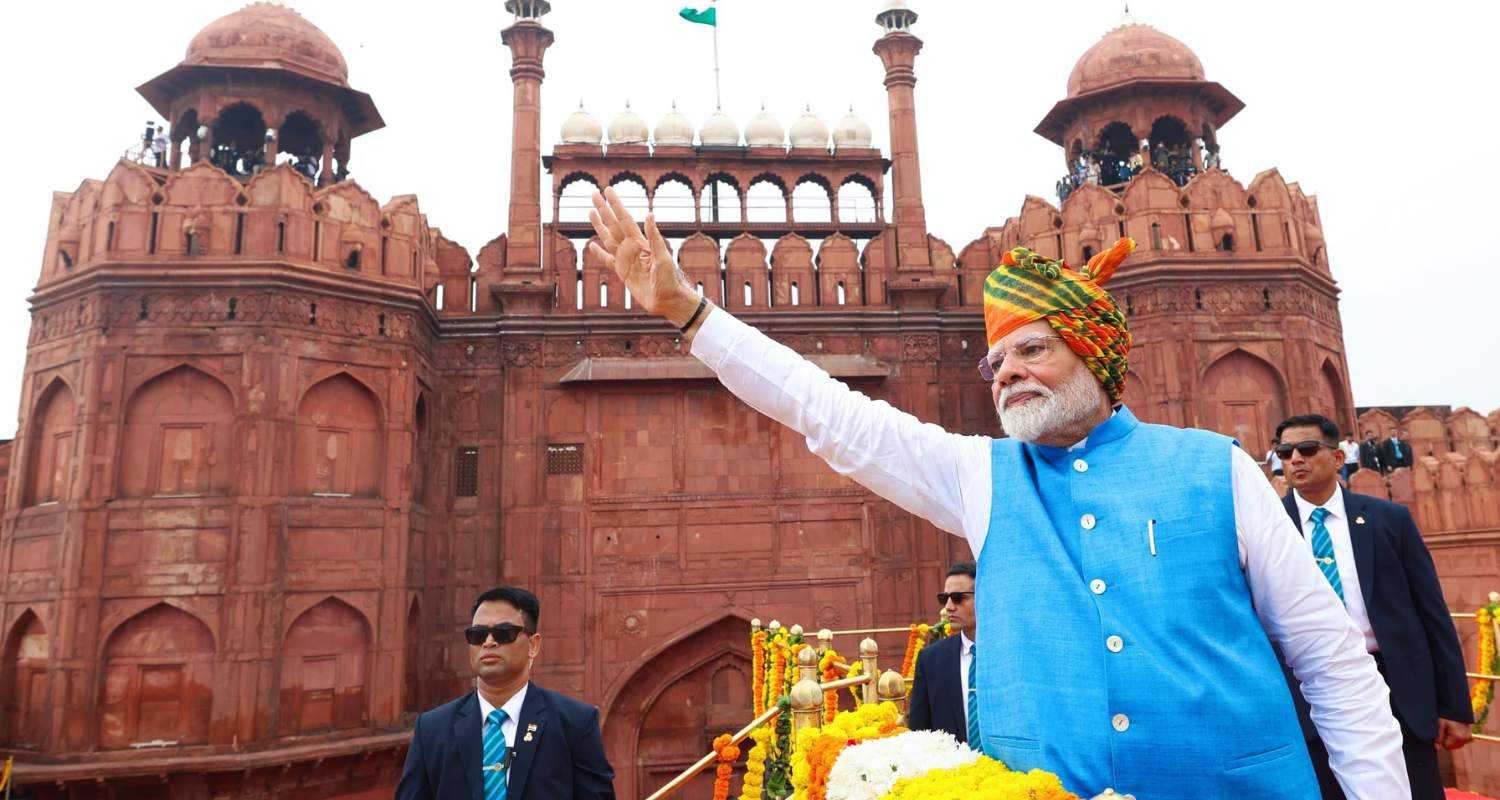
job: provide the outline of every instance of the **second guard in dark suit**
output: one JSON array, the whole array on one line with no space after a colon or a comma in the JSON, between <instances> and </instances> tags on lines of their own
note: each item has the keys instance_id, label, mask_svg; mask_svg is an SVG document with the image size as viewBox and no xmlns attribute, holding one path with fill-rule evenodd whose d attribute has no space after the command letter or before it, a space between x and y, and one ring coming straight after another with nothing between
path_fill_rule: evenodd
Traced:
<instances>
[{"instance_id":1,"label":"second guard in dark suit","mask_svg":"<svg viewBox=\"0 0 1500 800\"><path fill-rule=\"evenodd\" d=\"M1380 453L1380 441L1373 432L1366 431L1366 436L1360 447L1360 466L1364 469L1368 469L1378 472L1384 471L1382 465Z\"/></svg>"},{"instance_id":2,"label":"second guard in dark suit","mask_svg":"<svg viewBox=\"0 0 1500 800\"><path fill-rule=\"evenodd\" d=\"M1403 734L1403 749L1414 800L1441 800L1444 795L1435 746L1456 749L1470 742L1473 718L1461 648L1429 553L1409 511L1399 504L1345 490L1338 483L1337 426L1320 414L1290 417L1277 430L1290 490L1284 498L1285 508L1309 543L1312 555L1336 592L1340 594L1390 690L1390 702ZM1329 767L1328 756L1309 719L1307 705L1294 681L1293 695L1325 800L1343 800L1345 795Z\"/></svg>"},{"instance_id":3,"label":"second guard in dark suit","mask_svg":"<svg viewBox=\"0 0 1500 800\"><path fill-rule=\"evenodd\" d=\"M527 590L508 587L488 590L476 601L472 625L464 631L476 677L476 690L418 716L396 796L400 800L614 800L613 771L604 754L597 708L529 682L530 668L540 648L538 599Z\"/></svg>"},{"instance_id":4,"label":"second guard in dark suit","mask_svg":"<svg viewBox=\"0 0 1500 800\"><path fill-rule=\"evenodd\" d=\"M971 702L970 681L975 631L975 609L974 599L976 567L972 561L952 565L945 580L943 592L937 597L954 633L920 650L917 660L908 708L908 727L913 730L944 730L965 744L970 742L969 731L978 729L977 702Z\"/></svg>"},{"instance_id":5,"label":"second guard in dark suit","mask_svg":"<svg viewBox=\"0 0 1500 800\"><path fill-rule=\"evenodd\" d=\"M1396 434L1381 443L1380 458L1386 472L1402 467L1409 468L1414 464L1414 455L1410 441L1406 439L1404 430L1398 430Z\"/></svg>"}]
</instances>

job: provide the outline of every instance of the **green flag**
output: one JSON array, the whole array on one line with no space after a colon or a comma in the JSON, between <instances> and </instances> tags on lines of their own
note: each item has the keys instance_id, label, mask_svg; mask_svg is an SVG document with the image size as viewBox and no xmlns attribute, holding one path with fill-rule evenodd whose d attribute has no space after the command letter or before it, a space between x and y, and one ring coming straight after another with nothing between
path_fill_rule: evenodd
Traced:
<instances>
[{"instance_id":1,"label":"green flag","mask_svg":"<svg viewBox=\"0 0 1500 800\"><path fill-rule=\"evenodd\" d=\"M716 27L716 9L712 6L701 11L696 10L690 7L684 8L680 10L679 15L684 19L690 22L712 26Z\"/></svg>"}]
</instances>

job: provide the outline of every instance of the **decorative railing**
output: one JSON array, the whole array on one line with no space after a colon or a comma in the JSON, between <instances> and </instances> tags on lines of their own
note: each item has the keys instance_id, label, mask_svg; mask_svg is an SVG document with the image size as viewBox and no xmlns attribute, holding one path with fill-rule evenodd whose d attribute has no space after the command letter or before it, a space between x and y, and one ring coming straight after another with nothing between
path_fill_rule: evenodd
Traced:
<instances>
[{"instance_id":1,"label":"decorative railing","mask_svg":"<svg viewBox=\"0 0 1500 800\"><path fill-rule=\"evenodd\" d=\"M805 637L801 625L784 628L775 620L763 629L758 618L751 625L754 718L725 741L721 736L716 747L652 794L646 800L662 800L669 797L718 760L723 748L740 744L757 731L776 724L784 713L790 716L790 727L777 725L794 741L801 730L821 727L837 707L837 694L844 689L856 690L855 703L895 702L904 720L908 684L919 647L946 634L946 623L889 628L870 628L833 631L824 628L816 634L816 649ZM901 672L887 669L883 674L878 669L879 645L870 635L901 632L909 634ZM858 659L840 661L833 647L835 637L862 635ZM792 669L796 670L797 680L791 681Z\"/></svg>"}]
</instances>

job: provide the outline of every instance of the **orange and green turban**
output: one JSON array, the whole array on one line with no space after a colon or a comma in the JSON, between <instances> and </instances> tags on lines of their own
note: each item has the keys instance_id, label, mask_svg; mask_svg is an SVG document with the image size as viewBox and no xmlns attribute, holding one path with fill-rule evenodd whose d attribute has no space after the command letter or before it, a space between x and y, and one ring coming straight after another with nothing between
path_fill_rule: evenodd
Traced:
<instances>
[{"instance_id":1,"label":"orange and green turban","mask_svg":"<svg viewBox=\"0 0 1500 800\"><path fill-rule=\"evenodd\" d=\"M1000 339L1019 327L1043 318L1050 326L1084 362L1113 400L1118 400L1124 391L1131 337L1125 317L1109 293L1101 287L1136 246L1132 238L1120 238L1111 248L1092 257L1082 271L1075 271L1063 261L1046 258L1021 246L1004 253L1000 265L987 277L984 287L984 311L988 346L993 348Z\"/></svg>"}]
</instances>

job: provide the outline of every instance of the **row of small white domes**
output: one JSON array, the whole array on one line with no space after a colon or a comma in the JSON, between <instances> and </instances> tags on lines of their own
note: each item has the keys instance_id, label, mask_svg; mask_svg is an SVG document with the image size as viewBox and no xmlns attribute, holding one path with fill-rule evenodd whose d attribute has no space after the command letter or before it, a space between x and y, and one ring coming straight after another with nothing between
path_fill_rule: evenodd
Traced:
<instances>
[{"instance_id":1,"label":"row of small white domes","mask_svg":"<svg viewBox=\"0 0 1500 800\"><path fill-rule=\"evenodd\" d=\"M674 107L660 122L653 131L649 131L645 120L631 110L627 102L626 109L610 123L607 131L609 144L644 144L649 140L657 145L693 145L695 133L690 121ZM563 144L600 145L606 130L581 105L563 124L560 139ZM786 147L788 136L780 122L763 109L744 128L744 144L753 147ZM740 146L742 132L730 117L718 110L696 132L699 143L706 146ZM790 142L793 148L828 148L830 128L808 110L791 125ZM871 127L851 111L830 131L834 148L869 148L873 145Z\"/></svg>"}]
</instances>

